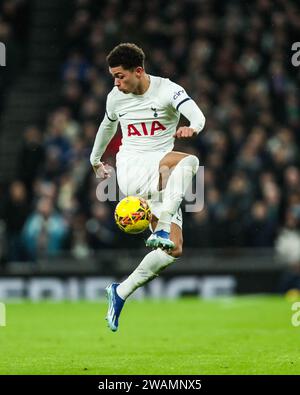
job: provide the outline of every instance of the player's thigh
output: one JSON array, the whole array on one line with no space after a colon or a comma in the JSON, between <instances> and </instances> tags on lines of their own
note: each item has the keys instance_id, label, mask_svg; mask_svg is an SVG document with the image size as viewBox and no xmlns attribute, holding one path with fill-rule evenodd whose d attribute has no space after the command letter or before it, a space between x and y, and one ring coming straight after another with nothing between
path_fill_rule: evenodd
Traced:
<instances>
[{"instance_id":1,"label":"player's thigh","mask_svg":"<svg viewBox=\"0 0 300 395\"><path fill-rule=\"evenodd\" d=\"M188 156L189 156L189 154L177 151L170 151L172 152L168 152L160 161L160 167L166 166L170 168L172 168L178 164L182 159Z\"/></svg>"},{"instance_id":2,"label":"player's thigh","mask_svg":"<svg viewBox=\"0 0 300 395\"><path fill-rule=\"evenodd\" d=\"M170 239L174 242L175 246L174 248L169 254L175 257L179 257L182 255L183 245L183 235L182 228L177 224L173 222L171 224L170 235ZM151 224L152 231L154 232L158 222L158 218L154 215L152 215Z\"/></svg>"},{"instance_id":3,"label":"player's thigh","mask_svg":"<svg viewBox=\"0 0 300 395\"><path fill-rule=\"evenodd\" d=\"M159 190L160 190L164 189L166 185L171 172L174 167L184 158L190 154L188 154L176 151L172 151L168 153L160 160L159 167L159 174L160 172L159 181L159 187L158 185Z\"/></svg>"}]
</instances>

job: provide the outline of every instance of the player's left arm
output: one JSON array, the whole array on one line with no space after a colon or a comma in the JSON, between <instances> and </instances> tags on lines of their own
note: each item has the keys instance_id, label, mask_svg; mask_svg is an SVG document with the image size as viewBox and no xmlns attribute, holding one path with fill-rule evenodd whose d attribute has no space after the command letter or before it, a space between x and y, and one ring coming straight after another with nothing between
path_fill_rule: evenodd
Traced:
<instances>
[{"instance_id":1,"label":"player's left arm","mask_svg":"<svg viewBox=\"0 0 300 395\"><path fill-rule=\"evenodd\" d=\"M174 110L180 112L191 124L188 126L179 127L173 137L180 138L188 138L199 133L204 127L205 123L205 118L202 112L198 106L189 96L183 87L171 81L169 81L168 89L169 101Z\"/></svg>"},{"instance_id":2,"label":"player's left arm","mask_svg":"<svg viewBox=\"0 0 300 395\"><path fill-rule=\"evenodd\" d=\"M190 99L181 104L179 108L179 112L190 122L190 125L188 126L179 127L173 137L180 138L188 138L198 134L199 132L203 130L205 123L205 119L204 115L201 110L193 100Z\"/></svg>"}]
</instances>

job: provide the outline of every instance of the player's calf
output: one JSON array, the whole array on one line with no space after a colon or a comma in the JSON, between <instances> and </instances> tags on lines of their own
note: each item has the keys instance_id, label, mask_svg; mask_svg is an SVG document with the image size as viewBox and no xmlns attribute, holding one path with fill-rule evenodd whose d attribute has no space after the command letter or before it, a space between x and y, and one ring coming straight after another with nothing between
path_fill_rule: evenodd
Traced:
<instances>
[{"instance_id":1,"label":"player's calf","mask_svg":"<svg viewBox=\"0 0 300 395\"><path fill-rule=\"evenodd\" d=\"M118 287L117 292L120 297L125 300L138 288L142 286L157 277L159 273L174 262L177 259L160 248L150 252L146 255L139 265L128 278L121 283Z\"/></svg>"},{"instance_id":2,"label":"player's calf","mask_svg":"<svg viewBox=\"0 0 300 395\"><path fill-rule=\"evenodd\" d=\"M182 251L182 246L177 246L175 245L174 249L168 252L169 254L170 255L175 258L180 258L182 255L183 249Z\"/></svg>"},{"instance_id":3,"label":"player's calf","mask_svg":"<svg viewBox=\"0 0 300 395\"><path fill-rule=\"evenodd\" d=\"M172 256L172 257L177 258L181 257L183 249L183 236L182 229L179 225L175 223L171 223L171 227L170 238L174 243L174 249L168 253Z\"/></svg>"}]
</instances>

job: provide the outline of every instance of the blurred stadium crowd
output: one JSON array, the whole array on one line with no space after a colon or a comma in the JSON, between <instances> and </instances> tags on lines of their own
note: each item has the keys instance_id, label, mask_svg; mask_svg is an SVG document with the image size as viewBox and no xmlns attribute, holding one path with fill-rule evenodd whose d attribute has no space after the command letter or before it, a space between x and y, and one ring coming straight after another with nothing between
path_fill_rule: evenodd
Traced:
<instances>
[{"instance_id":1,"label":"blurred stadium crowd","mask_svg":"<svg viewBox=\"0 0 300 395\"><path fill-rule=\"evenodd\" d=\"M112 0L99 2L86 0L74 1L74 13L66 25L64 41L65 57L61 67L61 89L57 97L57 106L45 118L44 126L30 125L24 132L23 144L18 159L18 177L11 185L1 205L1 216L6 224L7 246L7 260L33 260L40 256L60 254L63 250L71 252L75 258L88 257L95 250L143 245L143 239L124 235L115 226L113 216L114 202L99 203L95 193L98 181L93 174L89 159L96 132L105 112L106 95L111 90L113 82L107 70L105 56L119 42L134 42L142 47L146 54L146 71L151 74L169 78L183 86L201 108L207 119L204 131L190 143L176 142L176 149L195 153L205 167L205 208L199 212L185 214L184 219L185 247L273 247L281 227L298 231L300 220L300 144L299 69L291 65L291 45L300 38L300 5L291 0L257 0L252 2L232 1L221 2L188 0L180 2L157 0L149 2ZM112 164L121 141L120 130L105 153L105 161ZM3 20L0 24L0 40L3 27Z\"/></svg>"},{"instance_id":2,"label":"blurred stadium crowd","mask_svg":"<svg viewBox=\"0 0 300 395\"><path fill-rule=\"evenodd\" d=\"M9 63L9 67L2 68L0 75L0 112L5 96L6 89L12 81L15 74L21 70L26 63L26 45L28 38L30 25L29 21L30 11L30 5L28 0L24 0L10 1L4 0L0 2L0 42L6 45L6 58L13 59L15 60Z\"/></svg>"}]
</instances>

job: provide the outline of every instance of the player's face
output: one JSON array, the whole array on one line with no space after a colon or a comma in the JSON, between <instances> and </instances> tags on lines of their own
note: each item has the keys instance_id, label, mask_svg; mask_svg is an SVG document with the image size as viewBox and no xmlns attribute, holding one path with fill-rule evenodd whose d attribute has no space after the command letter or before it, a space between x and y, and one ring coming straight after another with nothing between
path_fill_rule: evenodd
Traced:
<instances>
[{"instance_id":1,"label":"player's face","mask_svg":"<svg viewBox=\"0 0 300 395\"><path fill-rule=\"evenodd\" d=\"M114 84L118 89L124 93L133 93L137 91L140 84L142 74L144 70L142 67L138 67L133 70L127 70L122 67L122 66L119 66L115 67L109 68L109 72L110 72L114 79Z\"/></svg>"}]
</instances>

